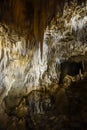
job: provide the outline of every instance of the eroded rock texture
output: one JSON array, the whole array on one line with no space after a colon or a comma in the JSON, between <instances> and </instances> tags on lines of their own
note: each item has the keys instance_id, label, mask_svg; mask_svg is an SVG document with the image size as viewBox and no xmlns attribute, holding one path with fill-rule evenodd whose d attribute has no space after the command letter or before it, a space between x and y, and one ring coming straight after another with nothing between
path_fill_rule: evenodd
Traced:
<instances>
[{"instance_id":1,"label":"eroded rock texture","mask_svg":"<svg viewBox=\"0 0 87 130\"><path fill-rule=\"evenodd\" d=\"M30 37L26 40L25 35L19 35L13 28L12 30L5 24L0 23L0 129L4 130L12 130L12 129L16 130L20 129L27 130L42 130L40 129L49 130L65 130L72 129L70 130L77 129L87 129L87 123L86 119L87 113L86 108L87 108L86 104L87 98L86 94L87 76L87 17L86 6L79 6L75 3L70 3L72 6L69 7L67 3L64 7L64 13L60 18L59 12L56 16L51 22L51 24L47 27L44 35L43 50L43 58L41 59L40 45L35 44L35 39ZM70 71L61 71L61 64L64 64L66 62L68 66L64 66ZM62 83L59 83L61 76L62 73ZM72 69L71 63L75 63L74 64ZM73 69L76 72L72 72ZM74 73L74 75L71 74Z\"/></svg>"}]
</instances>

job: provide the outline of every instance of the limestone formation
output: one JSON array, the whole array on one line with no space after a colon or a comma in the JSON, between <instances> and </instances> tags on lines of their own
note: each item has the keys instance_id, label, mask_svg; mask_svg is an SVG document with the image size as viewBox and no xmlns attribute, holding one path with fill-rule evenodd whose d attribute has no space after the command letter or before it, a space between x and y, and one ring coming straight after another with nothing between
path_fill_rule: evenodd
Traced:
<instances>
[{"instance_id":1,"label":"limestone formation","mask_svg":"<svg viewBox=\"0 0 87 130\"><path fill-rule=\"evenodd\" d=\"M22 0L0 0L0 130L16 130L20 129L27 130L71 130L78 130L87 128L87 102L87 66L87 14L86 7L87 9L86 0L78 0L74 1L66 0L47 0ZM67 66L61 68L61 64L65 65L63 64L67 62ZM62 75L62 84L59 83Z\"/></svg>"}]
</instances>

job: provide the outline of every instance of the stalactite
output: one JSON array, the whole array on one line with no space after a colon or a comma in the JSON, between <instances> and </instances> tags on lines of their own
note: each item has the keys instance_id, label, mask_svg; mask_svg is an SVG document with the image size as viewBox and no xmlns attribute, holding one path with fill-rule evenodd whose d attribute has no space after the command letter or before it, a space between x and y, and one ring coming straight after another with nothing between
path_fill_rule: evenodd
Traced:
<instances>
[{"instance_id":1,"label":"stalactite","mask_svg":"<svg viewBox=\"0 0 87 130\"><path fill-rule=\"evenodd\" d=\"M40 1L42 2L41 10L40 19L40 25L39 30L40 42L40 46L41 54L41 58L42 60L43 50L43 42L44 36L44 32L46 21L46 13L44 8L45 6L45 2L44 1Z\"/></svg>"},{"instance_id":2,"label":"stalactite","mask_svg":"<svg viewBox=\"0 0 87 130\"><path fill-rule=\"evenodd\" d=\"M25 32L27 27L27 34L31 36L29 36L30 40L32 38L33 39L35 38L35 40L32 40L30 41L36 41L36 44L38 44L40 43L41 56L42 58L43 50L43 45L44 31L47 25L48 24L50 23L53 17L54 17L58 10L61 15L63 14L63 11L65 3L68 2L69 5L72 5L69 3L76 2L77 2L78 5L86 5L87 0L7 0L0 0L0 21L2 21L7 24L10 23L13 29L17 31L18 30L20 35L22 35L22 34L25 29ZM32 45L36 46L32 43L31 42L31 47Z\"/></svg>"},{"instance_id":3,"label":"stalactite","mask_svg":"<svg viewBox=\"0 0 87 130\"><path fill-rule=\"evenodd\" d=\"M40 32L39 34L40 36L40 48L41 54L41 58L42 60L43 50L43 43L44 35L45 23L44 13L42 13L40 24L40 30L39 28Z\"/></svg>"},{"instance_id":4,"label":"stalactite","mask_svg":"<svg viewBox=\"0 0 87 130\"><path fill-rule=\"evenodd\" d=\"M13 4L13 13L14 21L17 26L22 26L20 25L24 24L25 20L25 13L24 15L25 8L25 4L24 0L20 1L22 0L15 0Z\"/></svg>"},{"instance_id":5,"label":"stalactite","mask_svg":"<svg viewBox=\"0 0 87 130\"><path fill-rule=\"evenodd\" d=\"M43 45L44 33L46 22L47 14L46 10L47 12L47 8L45 8L46 6L46 2L44 0L42 1L38 0L38 5L36 2L34 9L35 9L34 14L34 33L36 41L36 43L40 44L41 55L41 59L42 59L43 51Z\"/></svg>"},{"instance_id":6,"label":"stalactite","mask_svg":"<svg viewBox=\"0 0 87 130\"><path fill-rule=\"evenodd\" d=\"M34 12L34 35L36 39L36 43L39 43L39 14L38 3L35 3Z\"/></svg>"}]
</instances>

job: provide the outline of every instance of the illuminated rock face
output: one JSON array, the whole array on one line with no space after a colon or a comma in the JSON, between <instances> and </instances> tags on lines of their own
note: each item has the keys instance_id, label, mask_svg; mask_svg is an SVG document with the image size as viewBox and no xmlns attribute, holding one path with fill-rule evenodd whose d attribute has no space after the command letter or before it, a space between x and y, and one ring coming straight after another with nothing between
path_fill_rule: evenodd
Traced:
<instances>
[{"instance_id":1,"label":"illuminated rock face","mask_svg":"<svg viewBox=\"0 0 87 130\"><path fill-rule=\"evenodd\" d=\"M64 14L62 17L56 16L55 20L52 21L50 27L47 27L47 28L44 35L43 52L43 57L41 61L40 47L36 47L36 45L31 45L31 40L25 40L25 37L21 36L20 38L14 30L11 33L8 26L0 24L0 102L1 106L0 107L3 107L3 101L5 101L5 106L8 114L13 108L16 110L16 106L18 110L19 108L18 104L19 105L24 96L25 96L31 92L32 90L36 90L41 88L45 89L46 88L51 90L54 89L52 85L56 83L57 89L60 76L60 71L61 73L60 66L61 62L72 59L76 62L81 62L85 61L84 68L86 65L86 59L81 57L87 56L87 43L86 45L87 39L86 40L87 34L87 17L84 12L85 12L85 8L75 7L71 7L64 10ZM37 108L36 113L40 113L40 109L44 109L42 107L38 108L41 103L36 103ZM39 96L38 95L39 91L37 94L37 98ZM3 112L1 108L1 111L3 115ZM28 105L31 104L29 101ZM71 80L70 78L68 81ZM60 102L60 100L57 101ZM1 115L0 118L2 118ZM30 98L33 96L29 97ZM33 102L35 101L30 101ZM32 109L32 104L31 107Z\"/></svg>"},{"instance_id":2,"label":"illuminated rock face","mask_svg":"<svg viewBox=\"0 0 87 130\"><path fill-rule=\"evenodd\" d=\"M58 67L63 60L67 59L72 56L79 55L84 55L87 50L86 40L87 34L87 18L84 14L85 10L85 8L79 9L81 8L77 8L75 11L74 8L66 9L65 8L63 17L61 18L56 18L56 25L54 20L52 23L50 29L46 29L44 37L43 58L41 61L40 53L40 49L35 49L37 48L30 44L30 41L26 41L24 37L19 37L14 31L10 33L10 32L9 28L5 25L0 24L0 80L1 92L0 92L2 96L1 100L6 96L12 87L17 88L15 87L19 87L25 91L26 88L27 92L28 92L39 87L40 83L45 84L51 84L52 82L51 78L52 79L56 81L59 79L59 75L60 75L58 68Z\"/></svg>"},{"instance_id":3,"label":"illuminated rock face","mask_svg":"<svg viewBox=\"0 0 87 130\"><path fill-rule=\"evenodd\" d=\"M47 68L47 56L48 48L45 42L44 44L44 48L43 59L42 61L40 55L40 51L38 48L37 51L34 47L32 48L31 49L26 47L28 43L26 43L25 39L21 37L19 40L17 35L12 35L11 39L9 38L8 33L5 33L4 29L1 25L0 32L1 30L0 43L0 77L0 85L2 89L3 87L4 88L4 92L2 97L4 98L8 93L10 91L11 87L21 87L21 89L25 88L25 89L29 87L36 87L32 89L36 89L39 85L39 78L43 77L42 76L42 75ZM1 90L2 91L3 89ZM1 99L2 101L2 98Z\"/></svg>"},{"instance_id":4,"label":"illuminated rock face","mask_svg":"<svg viewBox=\"0 0 87 130\"><path fill-rule=\"evenodd\" d=\"M11 30L14 30L18 32L20 36L21 35L25 35L26 39L29 39L29 41L31 37L32 41L34 39L36 43L34 44L40 44L41 58L43 54L43 48L44 30L45 30L47 25L50 24L51 20L54 18L58 10L60 17L63 14L64 6L69 5L73 5L73 3L77 5L79 5L86 6L86 2L87 0L60 0L62 1L58 0L41 0L43 1L39 0L7 0L9 1L4 0L0 0L0 22L2 22L8 25Z\"/></svg>"}]
</instances>

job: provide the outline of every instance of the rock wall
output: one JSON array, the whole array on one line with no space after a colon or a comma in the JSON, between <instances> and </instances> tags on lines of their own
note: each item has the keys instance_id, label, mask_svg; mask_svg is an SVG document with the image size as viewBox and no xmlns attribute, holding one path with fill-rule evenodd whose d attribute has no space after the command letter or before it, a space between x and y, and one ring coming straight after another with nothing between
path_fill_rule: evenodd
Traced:
<instances>
[{"instance_id":1,"label":"rock wall","mask_svg":"<svg viewBox=\"0 0 87 130\"><path fill-rule=\"evenodd\" d=\"M68 8L67 3L64 9L64 13L62 17L60 17L58 13L56 17L55 17L45 31L44 37L43 50L43 58L41 61L40 47L36 47L34 43L34 39L32 39L32 46L31 44L31 40L25 40L25 37L21 36L21 38L14 30L11 32L8 26L4 24L0 23L0 109L1 107L0 116L0 121L4 123L5 117L7 122L9 121L10 122L9 118L10 114L13 117L11 117L13 120L16 114L9 113L15 110L19 109L18 114L22 107L24 111L24 113L22 117L18 116L20 119L23 118L23 121L27 120L24 117L29 105L29 103L28 103L27 107L23 108L23 104L21 104L21 102L25 104L26 96L28 99L28 95L31 91L40 89L47 90L45 89L50 90L51 93L61 85L58 84L59 80L61 71L60 68L60 64L65 61L67 61L71 59L76 62L77 62L79 58L79 61L83 62L85 68L86 64L87 48L87 24L86 7L81 7L74 4L73 6L69 7ZM47 110L46 109L47 107L44 109L40 107L41 103L36 103L37 108L36 113L40 113L40 109ZM69 85L71 82L73 77L68 77ZM29 97L29 102L32 100L30 104L35 101L33 99L30 99L32 96ZM46 100L48 105L50 101L48 97ZM60 102L60 97L59 95L59 98L58 102ZM65 83L68 80L66 79ZM34 96L35 100L36 96ZM3 115L4 113L4 117L3 119ZM68 86L67 83L66 86ZM44 104L43 101L42 104ZM85 60L85 65L84 63ZM42 96L43 98L43 93ZM28 123L30 122L29 120Z\"/></svg>"}]
</instances>

